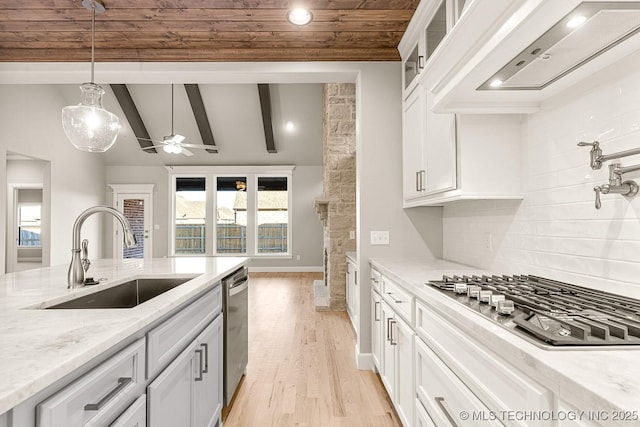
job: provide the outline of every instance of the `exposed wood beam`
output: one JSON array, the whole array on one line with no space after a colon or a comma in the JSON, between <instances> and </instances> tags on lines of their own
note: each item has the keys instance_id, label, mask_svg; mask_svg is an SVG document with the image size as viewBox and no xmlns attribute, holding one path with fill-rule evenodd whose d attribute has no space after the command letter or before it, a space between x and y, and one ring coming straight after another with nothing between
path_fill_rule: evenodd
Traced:
<instances>
[{"instance_id":1,"label":"exposed wood beam","mask_svg":"<svg viewBox=\"0 0 640 427\"><path fill-rule=\"evenodd\" d=\"M185 84L184 86L202 139L204 145L212 146L211 150L208 148L205 150L209 153L217 153L218 149L215 142L210 124L198 85L196 84Z\"/></svg>"},{"instance_id":2,"label":"exposed wood beam","mask_svg":"<svg viewBox=\"0 0 640 427\"><path fill-rule=\"evenodd\" d=\"M268 84L258 84L258 88L264 128L267 152L272 153L277 153L274 140L272 120L272 111L271 104L270 89Z\"/></svg>"},{"instance_id":3,"label":"exposed wood beam","mask_svg":"<svg viewBox=\"0 0 640 427\"><path fill-rule=\"evenodd\" d=\"M124 113L126 118L129 123L140 146L145 153L157 153L157 149L153 148L144 149L155 145L150 140L150 136L143 122L136 106L126 85L124 84L111 84L110 86Z\"/></svg>"}]
</instances>

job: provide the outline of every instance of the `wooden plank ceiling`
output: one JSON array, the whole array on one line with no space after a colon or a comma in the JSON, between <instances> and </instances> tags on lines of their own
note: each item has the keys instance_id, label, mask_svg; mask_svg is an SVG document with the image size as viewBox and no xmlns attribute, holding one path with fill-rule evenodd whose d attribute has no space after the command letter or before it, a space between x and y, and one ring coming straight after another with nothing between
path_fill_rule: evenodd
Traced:
<instances>
[{"instance_id":1,"label":"wooden plank ceiling","mask_svg":"<svg viewBox=\"0 0 640 427\"><path fill-rule=\"evenodd\" d=\"M304 26L295 26L286 20L286 11L297 1L277 0L104 0L107 12L96 15L95 57L97 62L212 61L393 61L400 60L397 45L420 0L306 0L314 17L313 22ZM90 61L90 45L91 12L82 7L81 0L0 0L0 62L77 62Z\"/></svg>"}]
</instances>

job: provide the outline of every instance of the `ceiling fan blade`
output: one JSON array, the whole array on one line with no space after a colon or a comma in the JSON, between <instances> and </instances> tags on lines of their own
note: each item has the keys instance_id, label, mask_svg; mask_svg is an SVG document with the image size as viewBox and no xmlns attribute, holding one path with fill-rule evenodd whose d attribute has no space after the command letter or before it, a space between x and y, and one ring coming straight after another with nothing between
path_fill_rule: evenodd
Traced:
<instances>
[{"instance_id":1,"label":"ceiling fan blade","mask_svg":"<svg viewBox=\"0 0 640 427\"><path fill-rule=\"evenodd\" d=\"M211 146L207 146L203 144L178 144L182 147L188 148L207 149L215 149L216 147Z\"/></svg>"},{"instance_id":2,"label":"ceiling fan blade","mask_svg":"<svg viewBox=\"0 0 640 427\"><path fill-rule=\"evenodd\" d=\"M165 144L160 144L158 145L154 145L140 148L143 150L148 150L152 149L161 148L167 145Z\"/></svg>"},{"instance_id":3,"label":"ceiling fan blade","mask_svg":"<svg viewBox=\"0 0 640 427\"><path fill-rule=\"evenodd\" d=\"M190 157L194 155L194 153L189 150L183 147L181 153L188 157Z\"/></svg>"}]
</instances>

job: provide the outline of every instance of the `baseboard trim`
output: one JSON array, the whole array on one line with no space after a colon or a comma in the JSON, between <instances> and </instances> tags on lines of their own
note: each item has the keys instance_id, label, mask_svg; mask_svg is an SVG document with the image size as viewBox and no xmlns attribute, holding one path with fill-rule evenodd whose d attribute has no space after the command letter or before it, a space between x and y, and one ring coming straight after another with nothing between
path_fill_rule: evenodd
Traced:
<instances>
[{"instance_id":1,"label":"baseboard trim","mask_svg":"<svg viewBox=\"0 0 640 427\"><path fill-rule=\"evenodd\" d=\"M322 273L325 269L321 266L310 266L278 267L253 267L249 266L249 272L318 272Z\"/></svg>"},{"instance_id":2,"label":"baseboard trim","mask_svg":"<svg viewBox=\"0 0 640 427\"><path fill-rule=\"evenodd\" d=\"M355 347L355 355L356 365L359 370L370 370L376 372L376 370L372 353L359 353L357 344Z\"/></svg>"}]
</instances>

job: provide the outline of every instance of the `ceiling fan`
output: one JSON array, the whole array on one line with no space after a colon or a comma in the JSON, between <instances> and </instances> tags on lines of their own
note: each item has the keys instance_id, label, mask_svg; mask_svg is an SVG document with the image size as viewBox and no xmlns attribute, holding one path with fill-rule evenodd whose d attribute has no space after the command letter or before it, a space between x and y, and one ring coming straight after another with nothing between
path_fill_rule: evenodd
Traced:
<instances>
[{"instance_id":1,"label":"ceiling fan","mask_svg":"<svg viewBox=\"0 0 640 427\"><path fill-rule=\"evenodd\" d=\"M205 145L197 144L186 144L182 142L187 138L182 135L174 133L174 86L172 83L171 88L171 134L163 137L162 141L144 138L138 138L138 139L152 142L155 144L141 149L148 150L158 148L162 148L166 153L175 154L182 154L186 156L192 156L195 154L188 149L206 149Z\"/></svg>"}]
</instances>

